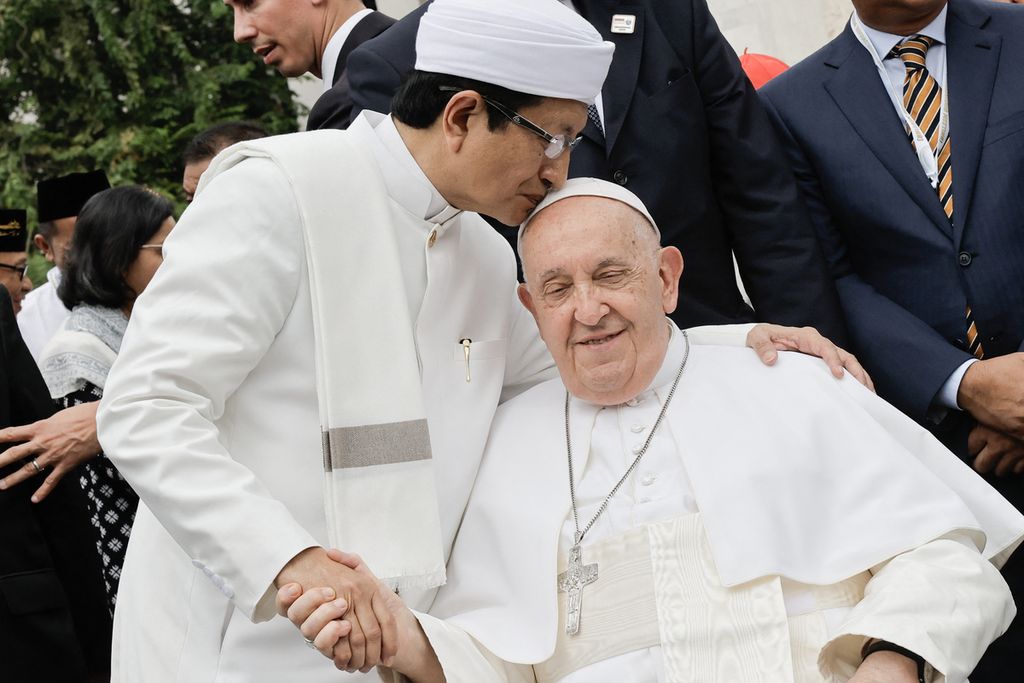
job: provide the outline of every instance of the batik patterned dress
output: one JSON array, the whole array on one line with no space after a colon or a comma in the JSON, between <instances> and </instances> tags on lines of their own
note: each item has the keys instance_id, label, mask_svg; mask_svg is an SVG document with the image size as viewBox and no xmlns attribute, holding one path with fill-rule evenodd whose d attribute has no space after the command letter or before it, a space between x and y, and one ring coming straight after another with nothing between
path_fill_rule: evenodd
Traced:
<instances>
[{"instance_id":1,"label":"batik patterned dress","mask_svg":"<svg viewBox=\"0 0 1024 683\"><path fill-rule=\"evenodd\" d=\"M64 408L99 401L102 397L106 376L117 353L128 321L121 311L84 305L76 306L62 328L44 349L40 364L52 397ZM139 499L133 490L102 452L79 466L76 474L86 496L91 525L95 533L95 543L101 562L109 609L113 613L126 550Z\"/></svg>"}]
</instances>

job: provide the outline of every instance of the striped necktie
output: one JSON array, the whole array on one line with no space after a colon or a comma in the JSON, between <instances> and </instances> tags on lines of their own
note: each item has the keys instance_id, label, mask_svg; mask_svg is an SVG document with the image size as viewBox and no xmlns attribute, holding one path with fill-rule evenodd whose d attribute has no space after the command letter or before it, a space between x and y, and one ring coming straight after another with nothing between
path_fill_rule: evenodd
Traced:
<instances>
[{"instance_id":1,"label":"striped necktie","mask_svg":"<svg viewBox=\"0 0 1024 683\"><path fill-rule=\"evenodd\" d=\"M948 218L952 221L953 209L951 150L950 135L941 140L941 112L942 94L941 87L928 71L926 65L926 53L935 40L921 35L915 35L894 48L894 52L903 61L906 71L903 88L903 102L908 112L914 119L927 139L933 151L937 151L938 181L937 192L942 207ZM985 357L970 305L967 305L965 314L968 348L971 353L979 358Z\"/></svg>"}]
</instances>

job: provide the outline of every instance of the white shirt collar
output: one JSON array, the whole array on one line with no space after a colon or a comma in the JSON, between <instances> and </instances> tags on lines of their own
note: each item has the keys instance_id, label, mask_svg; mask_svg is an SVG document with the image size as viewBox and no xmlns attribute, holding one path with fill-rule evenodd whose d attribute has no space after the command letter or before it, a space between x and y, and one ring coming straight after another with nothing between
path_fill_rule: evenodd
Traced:
<instances>
[{"instance_id":1,"label":"white shirt collar","mask_svg":"<svg viewBox=\"0 0 1024 683\"><path fill-rule=\"evenodd\" d=\"M862 18L861 23L878 56L884 60L895 46L905 40L908 36L895 35L876 30L864 23ZM929 37L939 44L945 44L945 33L948 2L936 17L929 24L915 34Z\"/></svg>"},{"instance_id":2,"label":"white shirt collar","mask_svg":"<svg viewBox=\"0 0 1024 683\"><path fill-rule=\"evenodd\" d=\"M374 140L372 151L384 178L389 194L407 211L418 219L438 223L445 222L462 211L449 205L429 180L409 151L390 116L376 112L364 111L356 118L349 130L361 134L369 133Z\"/></svg>"},{"instance_id":3,"label":"white shirt collar","mask_svg":"<svg viewBox=\"0 0 1024 683\"><path fill-rule=\"evenodd\" d=\"M670 331L670 335L662 365L655 377L646 391L661 389L663 387L668 388L674 380L685 353L685 344L682 333L672 320L666 317L666 322Z\"/></svg>"},{"instance_id":4,"label":"white shirt collar","mask_svg":"<svg viewBox=\"0 0 1024 683\"><path fill-rule=\"evenodd\" d=\"M47 280L52 286L55 290L60 285L62 274L58 267L55 266L46 273Z\"/></svg>"},{"instance_id":5,"label":"white shirt collar","mask_svg":"<svg viewBox=\"0 0 1024 683\"><path fill-rule=\"evenodd\" d=\"M323 90L325 92L331 89L333 85L335 70L338 57L344 44L354 28L366 15L370 14L373 10L366 8L357 12L347 19L331 37L322 56L322 68Z\"/></svg>"}]
</instances>

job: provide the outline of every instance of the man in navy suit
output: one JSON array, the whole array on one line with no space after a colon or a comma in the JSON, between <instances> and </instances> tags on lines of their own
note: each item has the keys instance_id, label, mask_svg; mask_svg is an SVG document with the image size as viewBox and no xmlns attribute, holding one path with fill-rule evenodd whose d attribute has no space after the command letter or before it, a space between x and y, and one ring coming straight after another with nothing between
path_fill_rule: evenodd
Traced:
<instances>
[{"instance_id":1,"label":"man in navy suit","mask_svg":"<svg viewBox=\"0 0 1024 683\"><path fill-rule=\"evenodd\" d=\"M307 122L307 129L346 128L352 117L352 103L344 65L355 46L380 34L394 23L393 19L366 6L377 7L375 2L364 3L360 0L306 0L297 3L284 0L225 0L234 12L234 38L236 42L250 44L254 52L267 64L274 66L283 76L294 77L308 72L324 80L324 92L311 109Z\"/></svg>"},{"instance_id":2,"label":"man in navy suit","mask_svg":"<svg viewBox=\"0 0 1024 683\"><path fill-rule=\"evenodd\" d=\"M825 47L768 84L760 91L785 145L835 279L855 350L873 375L880 394L933 431L952 449L982 472L997 475L990 481L1020 509L1024 501L1024 106L1024 10L1009 5L962 0L853 0L856 11L845 31ZM1024 644L1020 617L1005 637L994 645L971 681L1003 680ZM1024 595L1024 558L1016 557L1004 570L1019 605Z\"/></svg>"},{"instance_id":3,"label":"man in navy suit","mask_svg":"<svg viewBox=\"0 0 1024 683\"><path fill-rule=\"evenodd\" d=\"M597 108L592 111L580 145L572 152L569 177L594 176L624 185L642 198L662 229L664 243L678 246L687 260L682 280L682 302L672 317L682 326L762 320L791 325L812 325L840 344L846 335L835 293L784 155L735 54L718 29L704 0L636 0L630 3L601 0L579 0L570 4L617 47ZM414 63L414 40L423 7L353 52L347 66L356 110L390 111L390 99ZM732 258L734 252L754 311L743 301L736 283Z\"/></svg>"}]
</instances>

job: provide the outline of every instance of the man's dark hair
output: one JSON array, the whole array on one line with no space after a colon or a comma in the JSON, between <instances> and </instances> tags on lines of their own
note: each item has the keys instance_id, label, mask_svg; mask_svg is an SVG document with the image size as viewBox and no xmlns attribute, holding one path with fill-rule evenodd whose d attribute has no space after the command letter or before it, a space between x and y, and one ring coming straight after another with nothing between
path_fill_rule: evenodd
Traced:
<instances>
[{"instance_id":1,"label":"man's dark hair","mask_svg":"<svg viewBox=\"0 0 1024 683\"><path fill-rule=\"evenodd\" d=\"M185 165L213 158L221 151L227 147L238 142L268 137L268 132L256 123L248 121L230 121L217 124L203 131L191 139L183 152L182 159Z\"/></svg>"},{"instance_id":2,"label":"man's dark hair","mask_svg":"<svg viewBox=\"0 0 1024 683\"><path fill-rule=\"evenodd\" d=\"M542 102L543 97L523 93L476 80L429 72L415 70L410 73L392 100L392 113L396 119L413 128L422 129L430 127L441 115L454 93L450 91L442 91L441 87L453 87L459 90L472 90L516 111ZM492 131L503 129L510 121L493 107L488 107L488 128Z\"/></svg>"},{"instance_id":3,"label":"man's dark hair","mask_svg":"<svg viewBox=\"0 0 1024 683\"><path fill-rule=\"evenodd\" d=\"M139 186L124 186L103 191L91 197L81 210L63 270L58 295L68 310L79 304L85 304L115 308L122 308L134 299L135 295L124 280L125 274L140 252L140 248L150 240L168 217L173 217L173 205L165 198Z\"/></svg>"}]
</instances>

